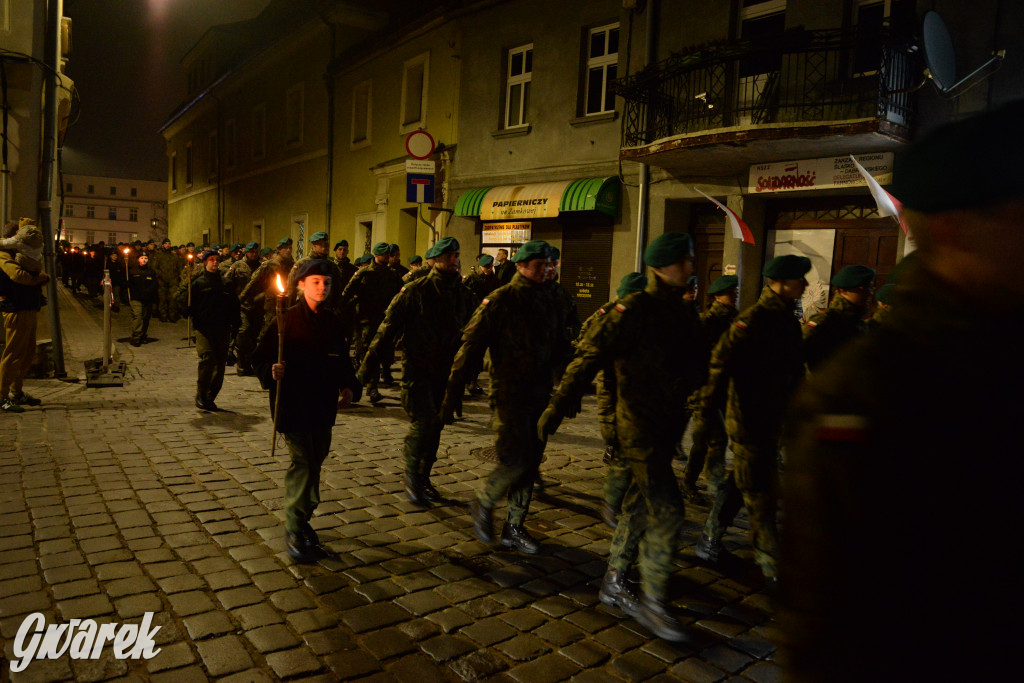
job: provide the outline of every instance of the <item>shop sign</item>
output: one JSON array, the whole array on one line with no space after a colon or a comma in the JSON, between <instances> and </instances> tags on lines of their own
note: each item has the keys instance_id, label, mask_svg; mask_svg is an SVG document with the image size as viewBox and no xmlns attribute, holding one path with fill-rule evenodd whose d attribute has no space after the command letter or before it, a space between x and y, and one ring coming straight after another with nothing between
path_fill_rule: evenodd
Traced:
<instances>
[{"instance_id":1,"label":"shop sign","mask_svg":"<svg viewBox=\"0 0 1024 683\"><path fill-rule=\"evenodd\" d=\"M524 218L536 218L557 217L559 213L559 205L565 190L572 181L560 181L558 182L529 184L497 187L488 192L481 204L480 217L484 220L494 220Z\"/></svg>"},{"instance_id":2,"label":"shop sign","mask_svg":"<svg viewBox=\"0 0 1024 683\"><path fill-rule=\"evenodd\" d=\"M794 191L831 189L848 187L867 186L850 157L846 156L760 164L750 166L748 190L751 194L777 193ZM859 163L882 185L891 184L892 178L893 152L855 155Z\"/></svg>"},{"instance_id":3,"label":"shop sign","mask_svg":"<svg viewBox=\"0 0 1024 683\"><path fill-rule=\"evenodd\" d=\"M532 240L532 222L509 222L507 223L484 223L482 231L482 244L521 244Z\"/></svg>"}]
</instances>

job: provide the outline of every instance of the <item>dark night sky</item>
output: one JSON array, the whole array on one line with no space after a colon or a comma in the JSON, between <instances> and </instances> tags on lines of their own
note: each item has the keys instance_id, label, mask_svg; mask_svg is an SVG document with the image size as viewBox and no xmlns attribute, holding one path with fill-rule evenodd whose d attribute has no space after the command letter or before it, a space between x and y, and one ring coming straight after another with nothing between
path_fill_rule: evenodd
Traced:
<instances>
[{"instance_id":1,"label":"dark night sky","mask_svg":"<svg viewBox=\"0 0 1024 683\"><path fill-rule=\"evenodd\" d=\"M67 133L63 153L64 173L156 180L167 179L167 162L159 129L185 97L186 79L179 60L211 26L251 18L260 12L269 0L65 0L65 15L72 18L72 48L66 73L74 80L81 100L81 115Z\"/></svg>"}]
</instances>

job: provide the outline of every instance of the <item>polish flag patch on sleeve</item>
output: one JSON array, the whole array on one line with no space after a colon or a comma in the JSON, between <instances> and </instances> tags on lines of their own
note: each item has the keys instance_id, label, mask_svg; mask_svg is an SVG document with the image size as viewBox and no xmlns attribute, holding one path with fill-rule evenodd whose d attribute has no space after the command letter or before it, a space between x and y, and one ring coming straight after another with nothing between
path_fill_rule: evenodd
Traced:
<instances>
[{"instance_id":1,"label":"polish flag patch on sleeve","mask_svg":"<svg viewBox=\"0 0 1024 683\"><path fill-rule=\"evenodd\" d=\"M614 308L621 313L627 310L626 307L621 304L616 304Z\"/></svg>"},{"instance_id":2,"label":"polish flag patch on sleeve","mask_svg":"<svg viewBox=\"0 0 1024 683\"><path fill-rule=\"evenodd\" d=\"M400 291L400 293L404 293L406 290L407 289L403 286Z\"/></svg>"},{"instance_id":3,"label":"polish flag patch on sleeve","mask_svg":"<svg viewBox=\"0 0 1024 683\"><path fill-rule=\"evenodd\" d=\"M818 325L818 323L813 321L809 321L806 323L808 327L817 327Z\"/></svg>"},{"instance_id":4,"label":"polish flag patch on sleeve","mask_svg":"<svg viewBox=\"0 0 1024 683\"><path fill-rule=\"evenodd\" d=\"M485 306L489 304L491 299L485 298L482 300L482 305Z\"/></svg>"},{"instance_id":5,"label":"polish flag patch on sleeve","mask_svg":"<svg viewBox=\"0 0 1024 683\"><path fill-rule=\"evenodd\" d=\"M869 434L869 421L865 416L849 414L823 414L818 417L816 423L816 436L819 441L831 442L860 443L867 442Z\"/></svg>"},{"instance_id":6,"label":"polish flag patch on sleeve","mask_svg":"<svg viewBox=\"0 0 1024 683\"><path fill-rule=\"evenodd\" d=\"M746 322L739 320L738 320L734 323L738 328L742 329L746 329L748 328L748 324Z\"/></svg>"}]
</instances>

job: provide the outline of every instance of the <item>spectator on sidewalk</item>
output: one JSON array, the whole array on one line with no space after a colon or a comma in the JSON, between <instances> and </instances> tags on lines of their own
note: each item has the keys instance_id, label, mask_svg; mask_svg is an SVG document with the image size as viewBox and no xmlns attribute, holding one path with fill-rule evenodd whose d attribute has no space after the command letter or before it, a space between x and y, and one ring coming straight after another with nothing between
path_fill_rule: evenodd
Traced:
<instances>
[{"instance_id":1,"label":"spectator on sidewalk","mask_svg":"<svg viewBox=\"0 0 1024 683\"><path fill-rule=\"evenodd\" d=\"M131 346L140 347L147 339L148 328L153 309L158 301L158 286L155 272L149 267L149 254L144 251L138 251L136 262L129 267L128 286L132 319Z\"/></svg>"},{"instance_id":2,"label":"spectator on sidewalk","mask_svg":"<svg viewBox=\"0 0 1024 683\"><path fill-rule=\"evenodd\" d=\"M50 278L43 272L31 272L22 267L10 251L2 250L0 254L0 310L3 318L5 345L0 356L0 411L16 413L24 411L23 405L35 406L42 402L23 391L23 381L32 364L36 349L36 333L38 312L45 301L41 288ZM2 237L7 238L13 237L19 230L19 222L11 221L5 226ZM21 219L21 224L25 226L30 219Z\"/></svg>"},{"instance_id":3,"label":"spectator on sidewalk","mask_svg":"<svg viewBox=\"0 0 1024 683\"><path fill-rule=\"evenodd\" d=\"M285 476L284 503L287 553L298 562L313 562L321 553L318 537L309 522L320 501L320 470L331 446L332 432L338 410L348 408L359 396L361 390L348 355L348 345L341 318L324 304L331 284L329 263L322 258L304 261L295 278L302 297L284 314L283 360L278 364L278 324L276 317L263 336L253 356L253 364L263 385L270 388L270 405L274 407L279 379L281 393L275 427L283 434L291 456L291 464Z\"/></svg>"},{"instance_id":4,"label":"spectator on sidewalk","mask_svg":"<svg viewBox=\"0 0 1024 683\"><path fill-rule=\"evenodd\" d=\"M239 305L231 284L225 280L219 268L219 254L213 250L207 250L200 256L204 271L192 282L191 305L186 303L187 287L179 287L178 295L179 305L186 309L192 320L196 336L196 347L199 359L196 397L195 402L197 408L207 411L218 411L215 400L223 384L225 369L228 359L231 330L239 325Z\"/></svg>"}]
</instances>

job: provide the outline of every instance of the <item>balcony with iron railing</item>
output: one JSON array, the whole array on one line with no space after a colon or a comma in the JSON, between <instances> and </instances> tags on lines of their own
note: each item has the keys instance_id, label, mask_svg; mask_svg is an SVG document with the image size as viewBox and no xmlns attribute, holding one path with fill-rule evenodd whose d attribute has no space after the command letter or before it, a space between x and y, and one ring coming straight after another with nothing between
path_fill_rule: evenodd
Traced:
<instances>
[{"instance_id":1,"label":"balcony with iron railing","mask_svg":"<svg viewBox=\"0 0 1024 683\"><path fill-rule=\"evenodd\" d=\"M909 139L914 115L913 83L921 74L908 41L900 40L885 31L795 30L765 41L729 41L687 50L614 83L616 92L625 99L620 157L669 168L706 168L708 157L697 158L692 152L711 147L728 170L738 170L743 164L777 160L801 155L877 151L894 148Z\"/></svg>"}]
</instances>

